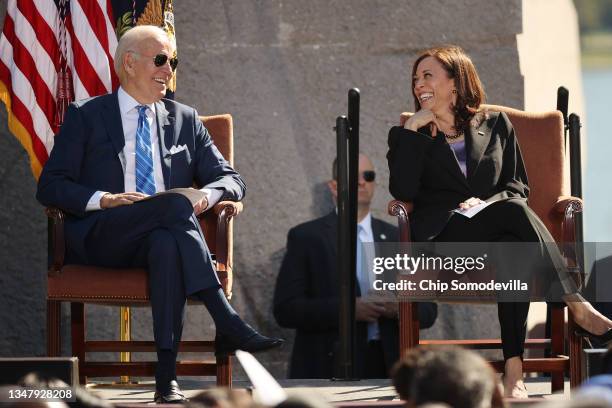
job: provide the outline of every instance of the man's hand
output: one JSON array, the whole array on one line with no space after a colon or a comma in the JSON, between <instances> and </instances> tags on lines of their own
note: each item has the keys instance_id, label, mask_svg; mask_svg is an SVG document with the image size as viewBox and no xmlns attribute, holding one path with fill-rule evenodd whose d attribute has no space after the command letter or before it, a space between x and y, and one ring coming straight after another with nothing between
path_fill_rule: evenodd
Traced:
<instances>
[{"instance_id":1,"label":"man's hand","mask_svg":"<svg viewBox=\"0 0 612 408\"><path fill-rule=\"evenodd\" d=\"M459 204L459 209L461 209L465 210L477 205L478 205L485 202L484 201L480 199L475 197L472 197Z\"/></svg>"},{"instance_id":2,"label":"man's hand","mask_svg":"<svg viewBox=\"0 0 612 408\"><path fill-rule=\"evenodd\" d=\"M147 197L147 195L143 193L139 192L127 192L123 193L115 194L107 193L102 196L100 200L100 207L103 209L112 208L125 205L130 205Z\"/></svg>"},{"instance_id":3,"label":"man's hand","mask_svg":"<svg viewBox=\"0 0 612 408\"><path fill-rule=\"evenodd\" d=\"M200 200L193 205L195 215L198 215L205 211L208 206L208 200L206 196Z\"/></svg>"},{"instance_id":4,"label":"man's hand","mask_svg":"<svg viewBox=\"0 0 612 408\"><path fill-rule=\"evenodd\" d=\"M357 297L355 304L355 317L357 321L376 322L379 317L385 313L385 308L384 303L376 302L370 302L366 301L360 297Z\"/></svg>"},{"instance_id":5,"label":"man's hand","mask_svg":"<svg viewBox=\"0 0 612 408\"><path fill-rule=\"evenodd\" d=\"M390 319L397 319L399 315L399 304L396 302L387 302L383 303L385 311L383 312L383 316Z\"/></svg>"}]
</instances>

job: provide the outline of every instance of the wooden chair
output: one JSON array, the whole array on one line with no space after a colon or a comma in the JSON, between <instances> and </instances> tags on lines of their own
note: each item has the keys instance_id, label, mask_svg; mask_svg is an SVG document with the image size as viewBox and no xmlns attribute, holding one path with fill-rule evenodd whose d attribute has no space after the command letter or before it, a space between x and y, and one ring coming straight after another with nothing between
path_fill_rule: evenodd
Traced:
<instances>
[{"instance_id":1,"label":"wooden chair","mask_svg":"<svg viewBox=\"0 0 612 408\"><path fill-rule=\"evenodd\" d=\"M80 382L84 384L87 377L126 376L154 376L155 362L95 362L86 360L86 353L97 352L155 352L154 341L102 341L86 339L85 303L128 306L146 306L149 302L148 279L147 271L143 269L112 269L80 265L64 265L65 246L63 225L64 215L59 209L47 208L46 212L51 220L49 235L49 255L52 262L48 272L47 309L47 352L49 356L59 356L61 343L60 334L61 302L69 302L71 306L71 321L72 355L78 357ZM232 218L243 208L241 203L225 201L217 204L199 218L209 249L215 256L217 273L226 296L230 299L232 291L232 263L233 259ZM177 361L177 375L216 376L218 386L231 386L231 360L228 355L209 361ZM231 115L227 114L200 118L208 129L218 149L229 162L233 164L233 128ZM181 341L179 352L215 352L214 341Z\"/></svg>"},{"instance_id":2,"label":"wooden chair","mask_svg":"<svg viewBox=\"0 0 612 408\"><path fill-rule=\"evenodd\" d=\"M569 189L564 180L565 168L563 121L562 114L558 111L542 113L530 113L506 107L493 105L484 105L483 108L492 111L501 111L507 114L516 131L527 170L530 188L529 205L543 221L557 242L563 250L569 266L575 267L576 263L574 247L575 237L574 218L575 214L582 211L582 202L579 198L567 196ZM574 322L570 313L568 325L569 356L565 356L564 309L552 309L551 339L527 339L525 348L551 348L551 357L525 359L523 366L524 372L551 372L552 391L564 390L564 372L569 371L571 387L575 387L582 382L581 340L575 333ZM479 349L488 349L501 348L501 339L465 340L419 340L418 304L410 302L401 302L400 307L400 350L406 350L420 344L445 345L458 345ZM397 217L400 231L400 242L410 242L409 215L412 211L412 204L395 200L389 203L389 214ZM491 363L498 372L503 372L504 361L496 361ZM400 119L402 126L409 117L411 113L403 113Z\"/></svg>"}]
</instances>

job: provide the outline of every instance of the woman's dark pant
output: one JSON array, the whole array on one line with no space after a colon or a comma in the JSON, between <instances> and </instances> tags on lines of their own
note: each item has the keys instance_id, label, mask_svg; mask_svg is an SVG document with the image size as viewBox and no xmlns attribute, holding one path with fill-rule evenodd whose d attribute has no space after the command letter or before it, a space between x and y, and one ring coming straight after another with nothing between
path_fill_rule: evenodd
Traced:
<instances>
[{"instance_id":1,"label":"woman's dark pant","mask_svg":"<svg viewBox=\"0 0 612 408\"><path fill-rule=\"evenodd\" d=\"M458 214L453 215L444 229L434 240L440 242L522 242L549 243L554 241L544 224L528 206L525 199L513 198L494 203L485 208L471 219ZM501 336L504 359L523 357L529 302L498 302L498 313L501 329ZM556 247L551 245L542 245L542 259L537 260L558 280L566 279L567 271L554 265L564 265L564 260ZM550 304L557 307L564 305L559 303Z\"/></svg>"}]
</instances>

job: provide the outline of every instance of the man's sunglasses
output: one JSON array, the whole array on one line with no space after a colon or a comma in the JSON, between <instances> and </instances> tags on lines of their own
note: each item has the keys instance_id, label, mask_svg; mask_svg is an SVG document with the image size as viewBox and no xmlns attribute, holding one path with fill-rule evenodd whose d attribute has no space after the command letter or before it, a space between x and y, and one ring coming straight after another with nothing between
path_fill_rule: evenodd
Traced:
<instances>
[{"instance_id":1,"label":"man's sunglasses","mask_svg":"<svg viewBox=\"0 0 612 408\"><path fill-rule=\"evenodd\" d=\"M177 67L178 63L178 59L176 56L171 58L167 57L169 56L165 54L158 54L154 57L153 62L156 67L160 67L164 65L169 61L170 66L173 72L174 71L175 71Z\"/></svg>"},{"instance_id":2,"label":"man's sunglasses","mask_svg":"<svg viewBox=\"0 0 612 408\"><path fill-rule=\"evenodd\" d=\"M371 182L375 181L376 175L375 171L371 170L367 170L362 173L363 179L367 182Z\"/></svg>"},{"instance_id":3,"label":"man's sunglasses","mask_svg":"<svg viewBox=\"0 0 612 408\"><path fill-rule=\"evenodd\" d=\"M375 181L376 176L376 172L373 170L367 170L363 172L362 171L361 175L366 182L371 182ZM336 178L333 179L336 180Z\"/></svg>"},{"instance_id":4,"label":"man's sunglasses","mask_svg":"<svg viewBox=\"0 0 612 408\"><path fill-rule=\"evenodd\" d=\"M153 62L156 67L160 67L164 65L165 65L168 61L173 72L174 71L175 71L177 67L178 63L178 59L176 56L171 58L170 59L168 55L160 53L160 54L155 55L153 58ZM128 51L136 54L146 56L146 55L140 53L135 51Z\"/></svg>"}]
</instances>

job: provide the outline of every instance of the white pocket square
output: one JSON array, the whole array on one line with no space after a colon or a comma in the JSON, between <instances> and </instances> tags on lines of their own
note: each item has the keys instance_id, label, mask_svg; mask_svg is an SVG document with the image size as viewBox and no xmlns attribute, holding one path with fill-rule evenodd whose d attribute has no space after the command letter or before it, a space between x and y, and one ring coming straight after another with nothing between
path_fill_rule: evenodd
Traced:
<instances>
[{"instance_id":1,"label":"white pocket square","mask_svg":"<svg viewBox=\"0 0 612 408\"><path fill-rule=\"evenodd\" d=\"M182 151L186 149L187 147L184 143L183 145L179 145L177 146L173 145L170 150L170 154L173 155Z\"/></svg>"}]
</instances>

